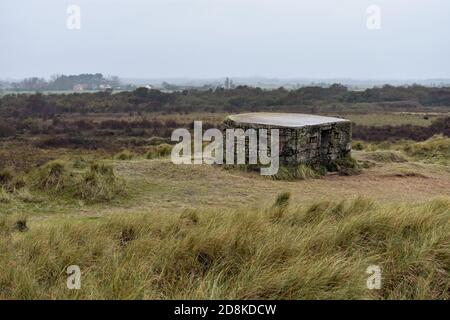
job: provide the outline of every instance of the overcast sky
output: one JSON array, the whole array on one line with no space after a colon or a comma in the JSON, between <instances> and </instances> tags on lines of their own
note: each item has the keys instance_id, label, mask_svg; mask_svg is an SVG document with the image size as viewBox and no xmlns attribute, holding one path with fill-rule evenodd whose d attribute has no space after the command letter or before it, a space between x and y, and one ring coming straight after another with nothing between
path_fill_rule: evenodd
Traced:
<instances>
[{"instance_id":1,"label":"overcast sky","mask_svg":"<svg viewBox=\"0 0 450 320\"><path fill-rule=\"evenodd\" d=\"M286 78L322 78L399 79L450 78L450 1L444 0L191 0L0 0L0 78L19 78L33 76L48 77L53 74L102 73L106 75L147 78L176 77L206 78L229 76L236 77L259 76ZM81 8L81 30L71 30L66 27L67 7L74 4ZM367 28L367 7L377 5L381 10L381 29L371 30Z\"/></svg>"}]
</instances>

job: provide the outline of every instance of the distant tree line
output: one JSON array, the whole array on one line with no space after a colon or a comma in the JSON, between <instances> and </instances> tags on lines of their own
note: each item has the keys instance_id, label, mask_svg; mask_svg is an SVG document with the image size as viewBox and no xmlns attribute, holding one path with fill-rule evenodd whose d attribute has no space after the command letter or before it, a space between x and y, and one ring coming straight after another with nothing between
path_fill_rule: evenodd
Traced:
<instances>
[{"instance_id":1,"label":"distant tree line","mask_svg":"<svg viewBox=\"0 0 450 320\"><path fill-rule=\"evenodd\" d=\"M169 93L142 87L132 91L124 91L113 94L106 92L62 94L8 94L0 98L0 116L7 117L51 117L56 114L67 113L102 113L131 112L179 112L228 112L284 110L316 113L319 106L328 106L332 108L338 108L342 105L350 106L362 103L377 103L378 107L388 109L408 110L420 107L439 106L450 106L450 87L440 88L433 88L416 85L405 87L396 87L388 85L378 88L367 89L363 91L350 91L345 86L334 84L327 88L319 87L304 87L297 90L287 90L283 88L272 90L242 86L227 90L222 88L206 90L187 90ZM52 85L56 85L60 88L73 84L75 80L66 76L55 79ZM102 78L100 74L79 78L75 81L85 81L92 84L100 82Z\"/></svg>"},{"instance_id":2,"label":"distant tree line","mask_svg":"<svg viewBox=\"0 0 450 320\"><path fill-rule=\"evenodd\" d=\"M72 90L77 87L81 90L97 90L104 86L108 86L112 88L118 88L121 84L119 78L115 76L112 76L106 79L100 72L95 74L64 75L58 75L54 76L48 81L42 78L34 77L26 78L19 82L15 82L11 84L12 89L16 91L49 91Z\"/></svg>"}]
</instances>

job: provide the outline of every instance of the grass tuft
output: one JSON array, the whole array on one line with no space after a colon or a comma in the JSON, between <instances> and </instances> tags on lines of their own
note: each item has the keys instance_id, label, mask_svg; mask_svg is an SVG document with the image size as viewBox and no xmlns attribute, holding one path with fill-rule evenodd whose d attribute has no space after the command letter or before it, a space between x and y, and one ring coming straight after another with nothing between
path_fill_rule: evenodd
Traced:
<instances>
[{"instance_id":1,"label":"grass tuft","mask_svg":"<svg viewBox=\"0 0 450 320\"><path fill-rule=\"evenodd\" d=\"M107 202L119 195L123 194L125 189L123 181L115 176L112 166L93 162L90 164L89 168L81 171L73 169L68 162L61 161L52 161L40 167L31 177L32 185L36 190L56 195L60 195L72 198L83 200L89 203L100 202Z\"/></svg>"},{"instance_id":2,"label":"grass tuft","mask_svg":"<svg viewBox=\"0 0 450 320\"><path fill-rule=\"evenodd\" d=\"M406 145L403 149L408 155L417 159L423 160L431 162L436 162L444 164L448 164L448 159L450 159L450 138L442 135L436 135L426 141L409 144Z\"/></svg>"},{"instance_id":3,"label":"grass tuft","mask_svg":"<svg viewBox=\"0 0 450 320\"><path fill-rule=\"evenodd\" d=\"M298 180L304 180L318 178L325 173L320 169L314 169L310 166L303 164L295 166L280 166L277 173L271 177L275 180L285 180L289 181Z\"/></svg>"},{"instance_id":4,"label":"grass tuft","mask_svg":"<svg viewBox=\"0 0 450 320\"><path fill-rule=\"evenodd\" d=\"M145 156L147 159L151 159L169 156L171 154L172 146L164 143L159 145L150 147L148 151Z\"/></svg>"},{"instance_id":5,"label":"grass tuft","mask_svg":"<svg viewBox=\"0 0 450 320\"><path fill-rule=\"evenodd\" d=\"M338 159L332 162L327 168L329 171L338 172L339 174L340 175L345 176L356 175L361 173L362 171L361 167L357 161L353 158L349 156L344 158Z\"/></svg>"},{"instance_id":6,"label":"grass tuft","mask_svg":"<svg viewBox=\"0 0 450 320\"><path fill-rule=\"evenodd\" d=\"M272 221L278 221L282 218L284 213L287 209L289 204L289 202L291 195L289 192L283 192L278 195L273 206L271 207L269 211L270 213L270 217Z\"/></svg>"},{"instance_id":7,"label":"grass tuft","mask_svg":"<svg viewBox=\"0 0 450 320\"><path fill-rule=\"evenodd\" d=\"M130 160L133 159L134 155L133 153L128 150L124 150L118 153L114 156L114 159L122 161Z\"/></svg>"},{"instance_id":8,"label":"grass tuft","mask_svg":"<svg viewBox=\"0 0 450 320\"><path fill-rule=\"evenodd\" d=\"M116 177L112 166L102 164L92 163L88 171L83 174L80 181L76 184L76 188L74 194L77 198L91 202L106 202L111 200L116 196L122 194L124 191L124 186L122 181Z\"/></svg>"},{"instance_id":9,"label":"grass tuft","mask_svg":"<svg viewBox=\"0 0 450 320\"><path fill-rule=\"evenodd\" d=\"M72 173L68 171L67 163L59 160L55 160L47 163L40 167L31 178L31 182L33 186L41 191L48 192L57 193L61 193L72 187L74 183L74 177Z\"/></svg>"}]
</instances>

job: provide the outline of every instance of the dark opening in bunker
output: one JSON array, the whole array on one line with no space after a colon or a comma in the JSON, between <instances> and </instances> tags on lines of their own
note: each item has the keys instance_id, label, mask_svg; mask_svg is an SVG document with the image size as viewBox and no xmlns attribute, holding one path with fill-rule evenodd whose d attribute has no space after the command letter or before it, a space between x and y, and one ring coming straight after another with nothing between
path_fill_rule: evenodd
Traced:
<instances>
[{"instance_id":1,"label":"dark opening in bunker","mask_svg":"<svg viewBox=\"0 0 450 320\"><path fill-rule=\"evenodd\" d=\"M320 144L322 159L323 157L324 162L328 162L328 155L330 146L331 138L331 129L321 130L321 139Z\"/></svg>"}]
</instances>

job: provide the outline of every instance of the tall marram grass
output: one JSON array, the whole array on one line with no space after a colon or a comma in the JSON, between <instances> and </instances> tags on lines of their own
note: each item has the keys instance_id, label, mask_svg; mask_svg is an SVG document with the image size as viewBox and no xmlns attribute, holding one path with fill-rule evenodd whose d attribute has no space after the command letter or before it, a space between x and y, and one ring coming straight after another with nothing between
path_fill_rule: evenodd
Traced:
<instances>
[{"instance_id":1,"label":"tall marram grass","mask_svg":"<svg viewBox=\"0 0 450 320\"><path fill-rule=\"evenodd\" d=\"M446 137L442 135L436 135L425 141L409 144L404 147L404 151L409 155L415 158L420 159L431 162L435 162L445 164L449 164L450 154L450 138Z\"/></svg>"},{"instance_id":2,"label":"tall marram grass","mask_svg":"<svg viewBox=\"0 0 450 320\"><path fill-rule=\"evenodd\" d=\"M95 219L26 220L26 228L19 229L24 218L0 214L0 299L62 298L161 299L423 299L450 299L449 281L450 263L450 200L445 199L429 201L421 204L384 205L362 198L338 202L320 202L307 206L297 207L287 194L282 194L273 206L264 210L212 211L191 210L166 216L157 213L117 215ZM380 265L382 273L382 290L368 290L366 268L372 264ZM66 285L66 268L70 265L79 265L82 273L80 290L67 290Z\"/></svg>"},{"instance_id":3,"label":"tall marram grass","mask_svg":"<svg viewBox=\"0 0 450 320\"><path fill-rule=\"evenodd\" d=\"M46 163L30 174L29 180L32 189L52 195L64 196L68 198L80 199L91 203L109 201L125 192L124 182L116 176L112 166L101 163L93 162L80 169L80 165L78 162L72 163L60 160L56 160Z\"/></svg>"}]
</instances>

